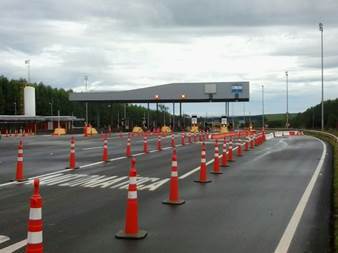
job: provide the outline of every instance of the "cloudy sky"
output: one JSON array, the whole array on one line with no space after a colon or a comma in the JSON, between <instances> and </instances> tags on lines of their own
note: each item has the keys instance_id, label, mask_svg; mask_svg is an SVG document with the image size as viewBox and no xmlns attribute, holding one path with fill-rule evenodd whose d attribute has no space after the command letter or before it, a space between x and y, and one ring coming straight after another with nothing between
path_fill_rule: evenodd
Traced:
<instances>
[{"instance_id":1,"label":"cloudy sky","mask_svg":"<svg viewBox=\"0 0 338 253\"><path fill-rule=\"evenodd\" d=\"M325 98L338 98L338 0L139 0L66 0L0 0L0 74L13 78L27 77L27 71L23 60L31 58L31 78L35 83L40 81L55 87L71 88L80 91L84 89L83 80L85 75L89 75L89 90L101 90L128 89L177 82L214 81L251 81L251 102L244 104L238 103L230 110L235 114L241 114L245 106L246 113L257 114L261 112L260 91L262 83L265 87L265 101L267 113L285 112L285 71L289 71L290 112L298 112L320 102L320 33L318 29L318 22L324 22L325 76ZM222 113L224 106L220 104L202 106L184 105L184 112L195 113L196 109L200 112L212 114Z\"/></svg>"}]
</instances>

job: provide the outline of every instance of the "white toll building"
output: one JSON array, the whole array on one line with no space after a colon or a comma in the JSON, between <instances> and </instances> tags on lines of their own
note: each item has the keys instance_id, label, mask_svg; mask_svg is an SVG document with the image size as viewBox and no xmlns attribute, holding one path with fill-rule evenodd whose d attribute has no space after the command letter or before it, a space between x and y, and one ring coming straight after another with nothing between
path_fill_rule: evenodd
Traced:
<instances>
[{"instance_id":1,"label":"white toll building","mask_svg":"<svg viewBox=\"0 0 338 253\"><path fill-rule=\"evenodd\" d=\"M72 130L73 124L75 122L83 122L83 119L79 119L73 116L66 116L36 115L36 102L35 87L27 85L24 89L23 95L24 115L0 115L0 128L1 134L6 135L12 135L25 133L28 134L34 134L38 132L43 132L47 133L53 131L55 128L60 127L64 128L67 130Z\"/></svg>"}]
</instances>

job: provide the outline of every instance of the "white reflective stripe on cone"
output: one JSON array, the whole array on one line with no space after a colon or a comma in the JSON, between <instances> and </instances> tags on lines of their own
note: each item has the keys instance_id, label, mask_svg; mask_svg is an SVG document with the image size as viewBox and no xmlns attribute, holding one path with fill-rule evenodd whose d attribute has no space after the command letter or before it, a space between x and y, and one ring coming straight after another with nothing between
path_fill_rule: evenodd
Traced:
<instances>
[{"instance_id":1,"label":"white reflective stripe on cone","mask_svg":"<svg viewBox=\"0 0 338 253\"><path fill-rule=\"evenodd\" d=\"M22 162L23 161L23 157L19 157L18 156L17 161Z\"/></svg>"},{"instance_id":2,"label":"white reflective stripe on cone","mask_svg":"<svg viewBox=\"0 0 338 253\"><path fill-rule=\"evenodd\" d=\"M18 152L18 154L23 154L23 150L21 149L19 149Z\"/></svg>"},{"instance_id":3,"label":"white reflective stripe on cone","mask_svg":"<svg viewBox=\"0 0 338 253\"><path fill-rule=\"evenodd\" d=\"M177 167L177 161L172 161L172 167Z\"/></svg>"},{"instance_id":4,"label":"white reflective stripe on cone","mask_svg":"<svg viewBox=\"0 0 338 253\"><path fill-rule=\"evenodd\" d=\"M30 208L29 219L32 220L41 220L42 216L42 212L41 208Z\"/></svg>"},{"instance_id":5,"label":"white reflective stripe on cone","mask_svg":"<svg viewBox=\"0 0 338 253\"><path fill-rule=\"evenodd\" d=\"M178 176L178 172L176 171L172 171L171 174L172 177L177 177Z\"/></svg>"},{"instance_id":6,"label":"white reflective stripe on cone","mask_svg":"<svg viewBox=\"0 0 338 253\"><path fill-rule=\"evenodd\" d=\"M75 144L71 144L71 148L75 148Z\"/></svg>"},{"instance_id":7,"label":"white reflective stripe on cone","mask_svg":"<svg viewBox=\"0 0 338 253\"><path fill-rule=\"evenodd\" d=\"M130 177L129 180L129 184L136 184L137 182L137 181L136 177Z\"/></svg>"},{"instance_id":8,"label":"white reflective stripe on cone","mask_svg":"<svg viewBox=\"0 0 338 253\"><path fill-rule=\"evenodd\" d=\"M201 161L202 163L206 163L206 159L204 158L202 158Z\"/></svg>"},{"instance_id":9,"label":"white reflective stripe on cone","mask_svg":"<svg viewBox=\"0 0 338 253\"><path fill-rule=\"evenodd\" d=\"M71 149L70 153L75 153L75 150L73 149Z\"/></svg>"},{"instance_id":10,"label":"white reflective stripe on cone","mask_svg":"<svg viewBox=\"0 0 338 253\"><path fill-rule=\"evenodd\" d=\"M40 232L28 232L27 241L28 244L35 244L42 243L43 241L43 235L42 231L38 231Z\"/></svg>"},{"instance_id":11,"label":"white reflective stripe on cone","mask_svg":"<svg viewBox=\"0 0 338 253\"><path fill-rule=\"evenodd\" d=\"M128 199L137 199L137 191L128 191Z\"/></svg>"},{"instance_id":12,"label":"white reflective stripe on cone","mask_svg":"<svg viewBox=\"0 0 338 253\"><path fill-rule=\"evenodd\" d=\"M202 150L201 155L206 155L206 153L207 152L203 151Z\"/></svg>"}]
</instances>

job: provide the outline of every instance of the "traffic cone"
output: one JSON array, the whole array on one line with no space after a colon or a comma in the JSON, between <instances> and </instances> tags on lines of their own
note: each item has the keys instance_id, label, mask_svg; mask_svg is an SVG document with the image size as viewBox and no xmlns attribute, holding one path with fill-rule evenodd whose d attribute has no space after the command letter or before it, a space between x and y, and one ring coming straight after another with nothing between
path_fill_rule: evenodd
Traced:
<instances>
[{"instance_id":1,"label":"traffic cone","mask_svg":"<svg viewBox=\"0 0 338 253\"><path fill-rule=\"evenodd\" d=\"M105 162L108 162L108 144L107 135L105 135L103 149L103 156L102 160Z\"/></svg>"},{"instance_id":2,"label":"traffic cone","mask_svg":"<svg viewBox=\"0 0 338 253\"><path fill-rule=\"evenodd\" d=\"M227 156L227 151L226 146L227 148L226 139L225 137L224 140L222 150L222 165L220 166L224 167L228 167Z\"/></svg>"},{"instance_id":3,"label":"traffic cone","mask_svg":"<svg viewBox=\"0 0 338 253\"><path fill-rule=\"evenodd\" d=\"M212 180L208 180L207 175L206 157L206 149L204 141L202 144L201 155L201 160L200 171L199 180L194 180L194 182L201 183L210 183L211 181Z\"/></svg>"},{"instance_id":4,"label":"traffic cone","mask_svg":"<svg viewBox=\"0 0 338 253\"><path fill-rule=\"evenodd\" d=\"M23 153L23 142L20 140L18 147L17 165L16 168L16 181L20 182L25 180L24 175L24 170Z\"/></svg>"},{"instance_id":5,"label":"traffic cone","mask_svg":"<svg viewBox=\"0 0 338 253\"><path fill-rule=\"evenodd\" d=\"M249 149L249 143L246 139L244 147L245 152L246 151L250 150Z\"/></svg>"},{"instance_id":6,"label":"traffic cone","mask_svg":"<svg viewBox=\"0 0 338 253\"><path fill-rule=\"evenodd\" d=\"M126 151L126 155L127 157L131 157L131 141L129 136L128 135L127 144Z\"/></svg>"},{"instance_id":7,"label":"traffic cone","mask_svg":"<svg viewBox=\"0 0 338 253\"><path fill-rule=\"evenodd\" d=\"M179 194L179 183L177 167L178 167L177 164L176 149L173 149L172 158L171 177L170 182L170 186L169 199L161 202L164 204L173 205L181 205L185 203L185 200L180 199Z\"/></svg>"},{"instance_id":8,"label":"traffic cone","mask_svg":"<svg viewBox=\"0 0 338 253\"><path fill-rule=\"evenodd\" d=\"M137 188L137 183L136 178L137 174L135 166L136 162L135 158L132 158L131 163L131 167L129 173L129 179L128 196L126 213L125 226L124 230L119 231L115 236L116 238L121 239L142 239L147 236L147 232L139 229L138 220L138 211Z\"/></svg>"},{"instance_id":9,"label":"traffic cone","mask_svg":"<svg viewBox=\"0 0 338 253\"><path fill-rule=\"evenodd\" d=\"M157 149L158 151L162 151L161 142L161 137L159 134L157 141Z\"/></svg>"},{"instance_id":10,"label":"traffic cone","mask_svg":"<svg viewBox=\"0 0 338 253\"><path fill-rule=\"evenodd\" d=\"M210 172L213 174L224 174L220 171L219 158L219 150L217 138L215 141L214 156L213 171Z\"/></svg>"},{"instance_id":11,"label":"traffic cone","mask_svg":"<svg viewBox=\"0 0 338 253\"><path fill-rule=\"evenodd\" d=\"M231 136L229 144L228 157L228 161L232 162L234 161L233 158L233 145L232 138Z\"/></svg>"},{"instance_id":12,"label":"traffic cone","mask_svg":"<svg viewBox=\"0 0 338 253\"><path fill-rule=\"evenodd\" d=\"M182 133L181 136L181 145L185 145L185 133Z\"/></svg>"},{"instance_id":13,"label":"traffic cone","mask_svg":"<svg viewBox=\"0 0 338 253\"><path fill-rule=\"evenodd\" d=\"M175 137L173 133L171 136L171 146L173 147L177 146L175 144Z\"/></svg>"},{"instance_id":14,"label":"traffic cone","mask_svg":"<svg viewBox=\"0 0 338 253\"><path fill-rule=\"evenodd\" d=\"M43 232L42 209L42 200L41 196L39 192L39 179L35 177L34 182L34 192L30 199L30 208L28 226L27 242L26 249L25 253L43 253Z\"/></svg>"},{"instance_id":15,"label":"traffic cone","mask_svg":"<svg viewBox=\"0 0 338 253\"><path fill-rule=\"evenodd\" d=\"M144 138L143 145L144 154L147 154L149 152L148 149L148 144L147 137L145 134Z\"/></svg>"},{"instance_id":16,"label":"traffic cone","mask_svg":"<svg viewBox=\"0 0 338 253\"><path fill-rule=\"evenodd\" d=\"M252 135L250 138L250 149L254 149L254 138Z\"/></svg>"},{"instance_id":17,"label":"traffic cone","mask_svg":"<svg viewBox=\"0 0 338 253\"><path fill-rule=\"evenodd\" d=\"M193 142L196 143L197 141L197 135L195 131L193 138Z\"/></svg>"},{"instance_id":18,"label":"traffic cone","mask_svg":"<svg viewBox=\"0 0 338 253\"><path fill-rule=\"evenodd\" d=\"M237 147L238 147L237 150L237 155L238 157L242 156L242 146L240 142Z\"/></svg>"},{"instance_id":19,"label":"traffic cone","mask_svg":"<svg viewBox=\"0 0 338 253\"><path fill-rule=\"evenodd\" d=\"M189 132L188 134L188 143L191 144L192 142L191 134Z\"/></svg>"},{"instance_id":20,"label":"traffic cone","mask_svg":"<svg viewBox=\"0 0 338 253\"><path fill-rule=\"evenodd\" d=\"M70 152L69 161L69 165L68 169L73 169L71 170L78 169L77 165L76 167L76 162L75 145L75 138L73 137L71 137Z\"/></svg>"},{"instance_id":21,"label":"traffic cone","mask_svg":"<svg viewBox=\"0 0 338 253\"><path fill-rule=\"evenodd\" d=\"M203 134L199 133L199 141L202 142L202 135Z\"/></svg>"}]
</instances>

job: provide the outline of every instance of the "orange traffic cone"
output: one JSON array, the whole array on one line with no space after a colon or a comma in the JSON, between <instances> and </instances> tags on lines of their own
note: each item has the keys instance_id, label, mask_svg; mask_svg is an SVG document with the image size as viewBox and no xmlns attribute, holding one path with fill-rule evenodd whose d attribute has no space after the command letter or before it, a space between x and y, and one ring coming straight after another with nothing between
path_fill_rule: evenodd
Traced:
<instances>
[{"instance_id":1,"label":"orange traffic cone","mask_svg":"<svg viewBox=\"0 0 338 253\"><path fill-rule=\"evenodd\" d=\"M202 142L202 135L203 134L199 133L199 141Z\"/></svg>"},{"instance_id":2,"label":"orange traffic cone","mask_svg":"<svg viewBox=\"0 0 338 253\"><path fill-rule=\"evenodd\" d=\"M231 136L229 144L228 157L228 161L232 162L234 161L233 158L233 145L232 138Z\"/></svg>"},{"instance_id":3,"label":"orange traffic cone","mask_svg":"<svg viewBox=\"0 0 338 253\"><path fill-rule=\"evenodd\" d=\"M185 133L182 133L181 136L181 145L185 145Z\"/></svg>"},{"instance_id":4,"label":"orange traffic cone","mask_svg":"<svg viewBox=\"0 0 338 253\"><path fill-rule=\"evenodd\" d=\"M203 183L210 183L211 181L212 180L208 180L207 175L206 158L206 149L204 141L202 144L201 156L201 160L200 171L199 180L194 180L194 182Z\"/></svg>"},{"instance_id":5,"label":"orange traffic cone","mask_svg":"<svg viewBox=\"0 0 338 253\"><path fill-rule=\"evenodd\" d=\"M217 138L215 141L214 156L213 171L210 172L213 174L224 174L220 171L219 158L219 150Z\"/></svg>"},{"instance_id":6,"label":"orange traffic cone","mask_svg":"<svg viewBox=\"0 0 338 253\"><path fill-rule=\"evenodd\" d=\"M250 149L254 149L254 138L252 135L250 138Z\"/></svg>"},{"instance_id":7,"label":"orange traffic cone","mask_svg":"<svg viewBox=\"0 0 338 253\"><path fill-rule=\"evenodd\" d=\"M240 142L237 147L238 147L237 150L237 155L238 157L242 156L242 146Z\"/></svg>"},{"instance_id":8,"label":"orange traffic cone","mask_svg":"<svg viewBox=\"0 0 338 253\"><path fill-rule=\"evenodd\" d=\"M70 151L69 162L69 167L67 168L74 170L74 169L78 169L78 167L76 167L76 162L75 145L75 138L73 137L71 137Z\"/></svg>"},{"instance_id":9,"label":"orange traffic cone","mask_svg":"<svg viewBox=\"0 0 338 253\"><path fill-rule=\"evenodd\" d=\"M189 132L188 134L188 143L191 144L192 142L191 134Z\"/></svg>"},{"instance_id":10,"label":"orange traffic cone","mask_svg":"<svg viewBox=\"0 0 338 253\"><path fill-rule=\"evenodd\" d=\"M161 137L159 134L157 141L157 149L158 151L162 151L161 142Z\"/></svg>"},{"instance_id":11,"label":"orange traffic cone","mask_svg":"<svg viewBox=\"0 0 338 253\"><path fill-rule=\"evenodd\" d=\"M107 135L105 135L103 149L103 155L102 159L104 162L108 162L108 144Z\"/></svg>"},{"instance_id":12,"label":"orange traffic cone","mask_svg":"<svg viewBox=\"0 0 338 253\"><path fill-rule=\"evenodd\" d=\"M197 135L195 131L193 138L193 142L196 143L197 141Z\"/></svg>"},{"instance_id":13,"label":"orange traffic cone","mask_svg":"<svg viewBox=\"0 0 338 253\"><path fill-rule=\"evenodd\" d=\"M137 174L135 165L136 161L134 157L131 161L131 166L129 174L129 178L128 197L126 213L125 226L124 230L119 231L115 236L116 238L121 239L142 239L146 237L147 236L147 232L139 229L138 220L138 212L137 189L137 185L136 178Z\"/></svg>"},{"instance_id":14,"label":"orange traffic cone","mask_svg":"<svg viewBox=\"0 0 338 253\"><path fill-rule=\"evenodd\" d=\"M173 147L177 146L175 144L175 137L173 133L171 136L171 146Z\"/></svg>"},{"instance_id":15,"label":"orange traffic cone","mask_svg":"<svg viewBox=\"0 0 338 253\"><path fill-rule=\"evenodd\" d=\"M179 194L179 186L178 181L179 181L178 177L177 164L176 149L173 149L172 158L171 176L170 183L170 188L169 199L161 202L164 204L175 205L180 205L185 203L185 200L180 199Z\"/></svg>"},{"instance_id":16,"label":"orange traffic cone","mask_svg":"<svg viewBox=\"0 0 338 253\"><path fill-rule=\"evenodd\" d=\"M28 227L27 243L26 248L26 253L43 253L43 232L42 209L42 199L39 192L39 179L35 177L34 182L34 192L31 198L30 199L30 209Z\"/></svg>"},{"instance_id":17,"label":"orange traffic cone","mask_svg":"<svg viewBox=\"0 0 338 253\"><path fill-rule=\"evenodd\" d=\"M245 152L246 151L250 150L249 149L249 143L246 139L244 147Z\"/></svg>"},{"instance_id":18,"label":"orange traffic cone","mask_svg":"<svg viewBox=\"0 0 338 253\"><path fill-rule=\"evenodd\" d=\"M227 148L226 139L225 137L224 140L222 150L222 167L228 167L227 156L227 151L226 146Z\"/></svg>"},{"instance_id":19,"label":"orange traffic cone","mask_svg":"<svg viewBox=\"0 0 338 253\"><path fill-rule=\"evenodd\" d=\"M23 153L23 144L21 140L20 141L18 147L17 165L16 168L16 181L18 181L20 182L25 180L24 175L24 170Z\"/></svg>"},{"instance_id":20,"label":"orange traffic cone","mask_svg":"<svg viewBox=\"0 0 338 253\"><path fill-rule=\"evenodd\" d=\"M144 136L143 147L144 152L146 155L149 151L148 150L148 145L147 136L146 135Z\"/></svg>"},{"instance_id":21,"label":"orange traffic cone","mask_svg":"<svg viewBox=\"0 0 338 253\"><path fill-rule=\"evenodd\" d=\"M128 135L127 144L126 151L126 155L127 157L131 157L131 141L129 136Z\"/></svg>"}]
</instances>

